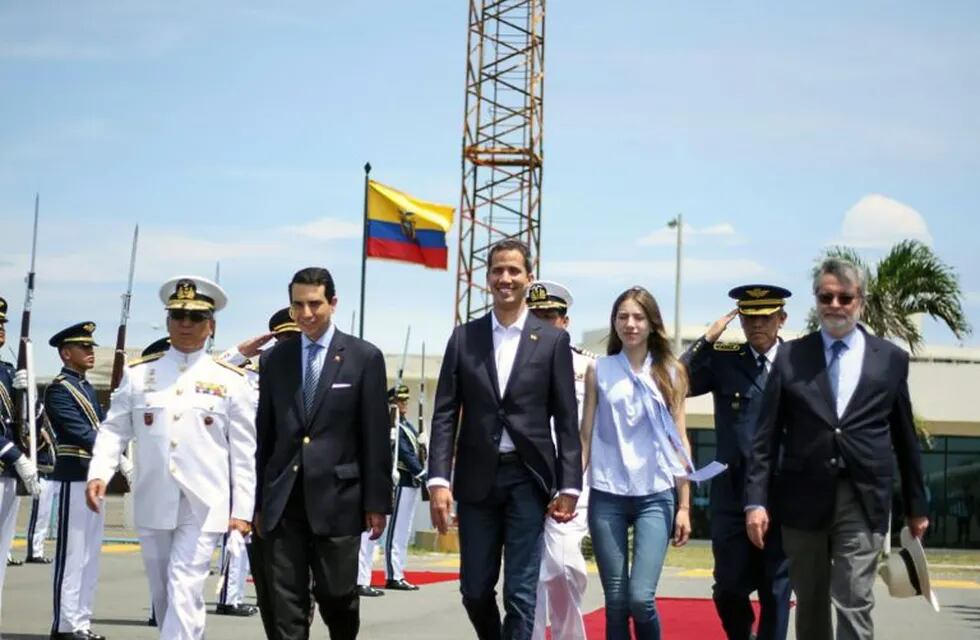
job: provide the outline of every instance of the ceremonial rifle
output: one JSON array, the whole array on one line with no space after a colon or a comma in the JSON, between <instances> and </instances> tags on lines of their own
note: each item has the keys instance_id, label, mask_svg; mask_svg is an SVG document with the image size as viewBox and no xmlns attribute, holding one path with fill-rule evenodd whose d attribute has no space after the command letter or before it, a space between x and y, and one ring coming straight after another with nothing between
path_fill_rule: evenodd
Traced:
<instances>
[{"instance_id":1,"label":"ceremonial rifle","mask_svg":"<svg viewBox=\"0 0 980 640\"><path fill-rule=\"evenodd\" d=\"M20 339L18 344L17 365L17 371L28 370L28 352L30 336L31 313L34 295L36 254L39 213L39 194L36 194L35 199L33 233L30 266L26 281L26 292L20 329ZM18 422L18 431L23 449L30 449L33 436L29 422L28 397L28 389L18 390L15 396L15 418Z\"/></svg>"},{"instance_id":2,"label":"ceremonial rifle","mask_svg":"<svg viewBox=\"0 0 980 640\"><path fill-rule=\"evenodd\" d=\"M126 339L128 319L129 319L138 242L139 226L136 225L133 236L127 288L126 292L122 296L122 307L115 347L110 385L110 393L115 391L120 383L126 363ZM132 489L123 473L117 471L110 480L107 486L106 493L110 495L120 495L128 493Z\"/></svg>"},{"instance_id":3,"label":"ceremonial rifle","mask_svg":"<svg viewBox=\"0 0 980 640\"><path fill-rule=\"evenodd\" d=\"M126 336L132 296L135 265L139 231L140 226L136 225L133 236L127 288L126 292L122 297L122 307L116 340L110 386L110 392L115 391L119 386L126 362Z\"/></svg>"},{"instance_id":4,"label":"ceremonial rifle","mask_svg":"<svg viewBox=\"0 0 980 640\"><path fill-rule=\"evenodd\" d=\"M402 417L396 408L392 413L393 417L392 432L392 437L393 456L392 465L392 480L396 486L399 480L398 463L399 444L400 434L400 427L399 423ZM403 384L403 379L411 330L410 324L407 329L405 341L400 365L394 387L396 394L398 387Z\"/></svg>"},{"instance_id":5,"label":"ceremonial rifle","mask_svg":"<svg viewBox=\"0 0 980 640\"><path fill-rule=\"evenodd\" d=\"M423 468L427 468L427 439L424 428L424 411L425 389L425 344L423 341L421 349L421 358L418 409L418 440L420 451L420 461ZM429 495L426 484L423 481L421 489L422 501L428 501Z\"/></svg>"}]
</instances>

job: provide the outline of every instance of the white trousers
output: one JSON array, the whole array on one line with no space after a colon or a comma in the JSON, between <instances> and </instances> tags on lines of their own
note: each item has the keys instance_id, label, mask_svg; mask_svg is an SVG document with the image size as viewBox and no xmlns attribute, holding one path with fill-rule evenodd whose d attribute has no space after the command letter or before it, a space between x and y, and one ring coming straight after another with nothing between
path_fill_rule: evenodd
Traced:
<instances>
[{"instance_id":1,"label":"white trousers","mask_svg":"<svg viewBox=\"0 0 980 640\"><path fill-rule=\"evenodd\" d=\"M52 632L63 632L84 631L90 628L94 598L99 576L99 564L106 511L96 514L85 505L85 481L60 483L58 519L58 532L53 569L53 611Z\"/></svg>"},{"instance_id":2,"label":"white trousers","mask_svg":"<svg viewBox=\"0 0 980 640\"><path fill-rule=\"evenodd\" d=\"M250 570L247 553L242 553L237 556L227 552L227 533L222 538L222 546L220 559L222 576L221 580L222 586L218 593L218 603L225 605L238 605L244 601L246 580Z\"/></svg>"},{"instance_id":3,"label":"white trousers","mask_svg":"<svg viewBox=\"0 0 980 640\"><path fill-rule=\"evenodd\" d=\"M20 500L16 493L16 478L2 477L0 481L0 603L2 603L2 592L7 566L6 559L9 553L15 532L16 518ZM0 621L2 621L2 613L0 613ZM0 611L2 611L2 604L0 604Z\"/></svg>"},{"instance_id":4,"label":"white trousers","mask_svg":"<svg viewBox=\"0 0 980 640\"><path fill-rule=\"evenodd\" d=\"M147 575L161 640L201 640L204 636L206 616L204 596L204 586L208 575L211 557L222 534L202 532L203 521L195 517L187 498L182 494L180 498L176 528L167 530L139 528L138 533L144 565Z\"/></svg>"},{"instance_id":5,"label":"white trousers","mask_svg":"<svg viewBox=\"0 0 980 640\"><path fill-rule=\"evenodd\" d=\"M570 522L559 524L549 517L546 520L543 535L542 563L538 584L534 626L532 640L544 640L547 626L547 618L550 616L553 640L585 640L586 636L582 615L581 604L588 582L586 562L581 551L581 541L588 532L587 509L580 507L577 516Z\"/></svg>"},{"instance_id":6,"label":"white trousers","mask_svg":"<svg viewBox=\"0 0 980 640\"><path fill-rule=\"evenodd\" d=\"M397 486L395 492L394 511L388 522L388 529L385 546L386 579L391 580L399 580L404 578L404 569L407 557L407 549L412 529L415 513L420 497L420 488Z\"/></svg>"},{"instance_id":7,"label":"white trousers","mask_svg":"<svg viewBox=\"0 0 980 640\"><path fill-rule=\"evenodd\" d=\"M41 494L37 498L33 498L26 539L28 545L27 552L27 558L40 558L44 556L44 543L47 538L53 505L59 500L61 483L42 478L39 480L41 487Z\"/></svg>"}]
</instances>

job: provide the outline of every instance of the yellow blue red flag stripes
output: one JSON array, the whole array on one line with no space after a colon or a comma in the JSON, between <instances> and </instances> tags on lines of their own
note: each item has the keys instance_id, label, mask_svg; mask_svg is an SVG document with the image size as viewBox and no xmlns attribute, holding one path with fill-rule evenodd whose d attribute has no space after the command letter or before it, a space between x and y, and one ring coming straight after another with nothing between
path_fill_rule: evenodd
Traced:
<instances>
[{"instance_id":1,"label":"yellow blue red flag stripes","mask_svg":"<svg viewBox=\"0 0 980 640\"><path fill-rule=\"evenodd\" d=\"M446 270L448 266L448 254L446 235L452 225L454 213L453 207L424 201L372 180L368 180L367 200L367 256L417 263L430 268Z\"/></svg>"}]
</instances>

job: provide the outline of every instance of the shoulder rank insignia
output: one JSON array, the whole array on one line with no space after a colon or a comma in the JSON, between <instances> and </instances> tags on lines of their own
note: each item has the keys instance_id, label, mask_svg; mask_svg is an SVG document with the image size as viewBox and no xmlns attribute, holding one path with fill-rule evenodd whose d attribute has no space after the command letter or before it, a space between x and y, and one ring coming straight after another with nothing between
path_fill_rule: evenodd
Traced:
<instances>
[{"instance_id":1,"label":"shoulder rank insignia","mask_svg":"<svg viewBox=\"0 0 980 640\"><path fill-rule=\"evenodd\" d=\"M227 369L232 371L242 376L246 376L246 371L239 367L229 363L223 360L216 356L214 356L213 359L216 363Z\"/></svg>"},{"instance_id":2,"label":"shoulder rank insignia","mask_svg":"<svg viewBox=\"0 0 980 640\"><path fill-rule=\"evenodd\" d=\"M716 351L727 352L736 352L741 350L742 346L740 343L722 342L715 342L712 348Z\"/></svg>"},{"instance_id":3,"label":"shoulder rank insignia","mask_svg":"<svg viewBox=\"0 0 980 640\"><path fill-rule=\"evenodd\" d=\"M161 358L166 354L165 350L164 352L155 353L150 355L137 358L129 361L127 366L132 367L147 363L152 362Z\"/></svg>"}]
</instances>

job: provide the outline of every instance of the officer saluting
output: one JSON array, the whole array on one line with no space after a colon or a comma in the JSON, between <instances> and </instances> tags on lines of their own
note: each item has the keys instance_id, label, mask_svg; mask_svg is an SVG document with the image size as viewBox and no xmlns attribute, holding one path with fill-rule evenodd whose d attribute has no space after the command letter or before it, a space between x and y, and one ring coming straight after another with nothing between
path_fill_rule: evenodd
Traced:
<instances>
[{"instance_id":1,"label":"officer saluting","mask_svg":"<svg viewBox=\"0 0 980 640\"><path fill-rule=\"evenodd\" d=\"M204 586L213 550L224 531L249 534L255 491L255 396L241 369L216 361L203 348L215 325L213 314L226 305L226 294L217 284L200 277L184 276L169 280L159 291L168 313L167 324L171 347L163 353L131 363L112 399L110 409L97 437L89 475L87 502L94 511L101 510L106 485L128 442L136 440L134 499L135 523L162 639L201 639L205 630Z\"/></svg>"},{"instance_id":2,"label":"officer saluting","mask_svg":"<svg viewBox=\"0 0 980 640\"><path fill-rule=\"evenodd\" d=\"M779 346L778 332L785 322L784 300L792 294L784 288L768 285L747 285L733 288L728 295L737 301L737 308L718 319L680 358L689 369L690 396L713 393L718 460L729 465L728 473L712 479L710 495L710 530L715 561L713 598L728 639L747 639L751 637L754 615L749 600L752 591L757 591L761 607L758 640L781 640L786 637L789 614L790 586L788 576L788 562L783 552L779 526L770 526L764 551L755 547L746 535L743 496L744 477L758 418L765 383ZM747 342L724 344L716 341L737 314Z\"/></svg>"}]
</instances>

